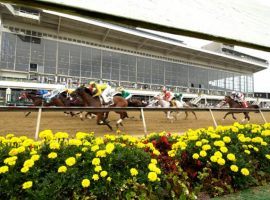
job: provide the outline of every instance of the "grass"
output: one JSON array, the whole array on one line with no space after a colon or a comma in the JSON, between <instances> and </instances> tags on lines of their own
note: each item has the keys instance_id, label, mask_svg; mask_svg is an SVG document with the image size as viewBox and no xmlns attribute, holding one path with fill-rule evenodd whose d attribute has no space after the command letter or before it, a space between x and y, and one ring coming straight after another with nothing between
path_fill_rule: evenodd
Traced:
<instances>
[{"instance_id":1,"label":"grass","mask_svg":"<svg viewBox=\"0 0 270 200\"><path fill-rule=\"evenodd\" d=\"M270 200L270 185L264 185L266 186L261 186L247 189L233 194L227 195L220 197L213 198L210 200Z\"/></svg>"}]
</instances>

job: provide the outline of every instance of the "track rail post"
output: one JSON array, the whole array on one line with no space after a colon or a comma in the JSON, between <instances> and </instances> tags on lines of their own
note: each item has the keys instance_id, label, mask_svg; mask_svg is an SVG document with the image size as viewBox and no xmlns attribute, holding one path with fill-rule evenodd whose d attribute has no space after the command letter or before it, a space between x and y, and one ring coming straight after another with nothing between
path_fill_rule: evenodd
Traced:
<instances>
[{"instance_id":1,"label":"track rail post","mask_svg":"<svg viewBox=\"0 0 270 200\"><path fill-rule=\"evenodd\" d=\"M268 123L267 122L260 108L259 111L263 120L264 120L264 123Z\"/></svg>"},{"instance_id":2,"label":"track rail post","mask_svg":"<svg viewBox=\"0 0 270 200\"><path fill-rule=\"evenodd\" d=\"M41 118L42 109L41 106L38 110L37 122L36 126L35 139L36 141L38 138L40 128L40 124Z\"/></svg>"},{"instance_id":3,"label":"track rail post","mask_svg":"<svg viewBox=\"0 0 270 200\"><path fill-rule=\"evenodd\" d=\"M147 129L144 115L144 111L142 107L141 109L141 113L143 124L144 130L144 134L146 137L147 133Z\"/></svg>"},{"instance_id":4,"label":"track rail post","mask_svg":"<svg viewBox=\"0 0 270 200\"><path fill-rule=\"evenodd\" d=\"M212 111L209 107L209 111L213 120L215 128L216 127L218 126Z\"/></svg>"}]
</instances>

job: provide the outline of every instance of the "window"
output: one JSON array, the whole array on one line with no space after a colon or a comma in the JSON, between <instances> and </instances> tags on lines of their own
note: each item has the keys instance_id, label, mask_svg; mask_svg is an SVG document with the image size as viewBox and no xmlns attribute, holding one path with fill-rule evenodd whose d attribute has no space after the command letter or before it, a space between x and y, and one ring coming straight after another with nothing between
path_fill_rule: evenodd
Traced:
<instances>
[{"instance_id":1,"label":"window","mask_svg":"<svg viewBox=\"0 0 270 200\"><path fill-rule=\"evenodd\" d=\"M30 63L30 71L35 72L37 72L37 64L33 63Z\"/></svg>"}]
</instances>

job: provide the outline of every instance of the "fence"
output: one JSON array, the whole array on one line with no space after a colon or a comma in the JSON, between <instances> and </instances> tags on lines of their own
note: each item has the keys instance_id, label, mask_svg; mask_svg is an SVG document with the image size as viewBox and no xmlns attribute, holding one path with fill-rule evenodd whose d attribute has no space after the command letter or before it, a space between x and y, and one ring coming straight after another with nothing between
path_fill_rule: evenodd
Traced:
<instances>
[{"instance_id":1,"label":"fence","mask_svg":"<svg viewBox=\"0 0 270 200\"><path fill-rule=\"evenodd\" d=\"M143 107L125 107L127 108L117 107L112 108L106 107L101 108L93 107L37 107L33 106L29 107L25 106L0 106L0 112L38 112L37 119L35 137L37 141L40 127L41 116L42 112L59 112L80 111L96 113L100 112L119 111L137 111L141 112L143 126L144 128L144 134L147 135L147 127L144 115L145 110L146 111L157 111L155 112L168 111L208 111L210 114L212 118L214 126L217 127L217 123L215 118L213 112L221 112L219 111L226 112L259 112L264 122L267 123L266 119L263 114L263 112L270 112L270 109L254 109L230 108L165 108Z\"/></svg>"}]
</instances>

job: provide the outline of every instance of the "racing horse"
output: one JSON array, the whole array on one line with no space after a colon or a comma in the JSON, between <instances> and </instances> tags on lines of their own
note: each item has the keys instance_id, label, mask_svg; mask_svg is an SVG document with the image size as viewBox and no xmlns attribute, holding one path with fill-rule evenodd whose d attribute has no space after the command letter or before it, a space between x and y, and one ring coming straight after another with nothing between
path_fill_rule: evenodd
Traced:
<instances>
[{"instance_id":1,"label":"racing horse","mask_svg":"<svg viewBox=\"0 0 270 200\"><path fill-rule=\"evenodd\" d=\"M223 101L220 105L220 107L225 106L223 105L228 104L230 108L243 108L241 104L242 103L237 102L229 96L225 96L224 100ZM237 111L231 111L227 112L224 116L223 119L224 121L226 117L231 114L233 119L236 120L236 116L235 118L234 113L243 113L245 117L242 121L243 122L247 119L249 123L250 119L249 112ZM259 109L259 106L258 105L254 105L248 104L248 107L246 108L250 108Z\"/></svg>"},{"instance_id":2,"label":"racing horse","mask_svg":"<svg viewBox=\"0 0 270 200\"><path fill-rule=\"evenodd\" d=\"M37 95L34 91L23 91L20 95L18 100L27 99L32 101L34 106L65 106L65 105L62 101L62 100L56 97L51 98L50 102L46 102L42 97L42 96ZM25 114L25 118L26 117L32 112L29 112Z\"/></svg>"},{"instance_id":3,"label":"racing horse","mask_svg":"<svg viewBox=\"0 0 270 200\"><path fill-rule=\"evenodd\" d=\"M152 101L151 101L147 107L154 107L155 105L159 106L163 108L170 108L171 106L169 101L164 100L162 95L156 95ZM172 107L179 108L189 108L194 107L191 103L187 102L177 101L179 100L174 100L175 104L176 105ZM168 120L178 119L177 118L177 117L180 113L181 112L177 111L175 116L171 116L171 111L166 111L165 113ZM193 111L184 111L186 116L185 117L185 121L188 117L188 112L192 112L195 117L196 121L197 119L197 117L195 112Z\"/></svg>"},{"instance_id":4,"label":"racing horse","mask_svg":"<svg viewBox=\"0 0 270 200\"><path fill-rule=\"evenodd\" d=\"M101 102L100 97L93 97L93 93L87 88L83 86L81 86L77 88L74 93L79 96L81 97L85 104L85 106L98 107L103 107L102 103ZM111 129L109 130L113 130L110 124L109 125L109 121L107 121L109 112L99 112L95 113L97 116L97 124L100 125L106 125ZM113 99L114 104L109 106L110 107L126 107L128 106L128 102L123 98L119 96L114 96ZM120 119L117 121L116 126L118 129L119 125L123 126L122 122L128 116L126 111L114 111L120 115Z\"/></svg>"}]
</instances>

